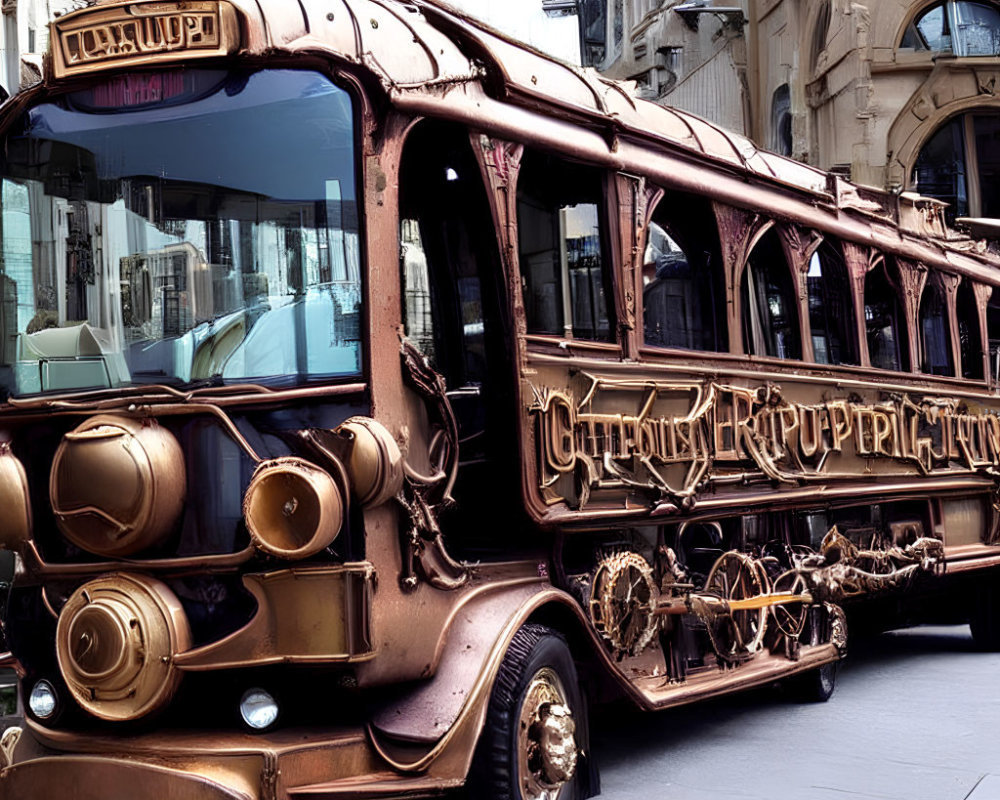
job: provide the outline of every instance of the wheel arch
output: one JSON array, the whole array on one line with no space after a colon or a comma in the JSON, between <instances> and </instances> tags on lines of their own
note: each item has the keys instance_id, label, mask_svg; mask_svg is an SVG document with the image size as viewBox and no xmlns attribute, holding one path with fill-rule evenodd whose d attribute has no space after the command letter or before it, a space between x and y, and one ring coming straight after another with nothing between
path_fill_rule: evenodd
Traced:
<instances>
[{"instance_id":1,"label":"wheel arch","mask_svg":"<svg viewBox=\"0 0 1000 800\"><path fill-rule=\"evenodd\" d=\"M398 696L369 723L369 737L377 753L393 768L404 773L428 773L443 779L467 776L478 740L484 725L492 688L504 656L515 634L525 623L537 623L553 629L566 639L579 672L589 676L602 674L600 642L589 629L582 610L570 595L548 584L519 592L499 592L477 600L461 616L471 624L452 626L439 668L432 678L402 697ZM454 706L457 698L462 698L461 707L453 712L454 718L446 727L441 724L441 707ZM482 648L484 630L470 621L481 617L489 621L492 633L488 648ZM597 792L597 776L588 757L588 789ZM498 631L494 627L500 608L506 610Z\"/></svg>"}]
</instances>

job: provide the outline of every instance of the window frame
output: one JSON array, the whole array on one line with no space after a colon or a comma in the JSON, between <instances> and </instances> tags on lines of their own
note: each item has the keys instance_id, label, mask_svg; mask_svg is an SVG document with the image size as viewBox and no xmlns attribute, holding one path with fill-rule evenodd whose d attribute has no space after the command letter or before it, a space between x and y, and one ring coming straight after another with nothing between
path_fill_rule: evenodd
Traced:
<instances>
[{"instance_id":1,"label":"window frame","mask_svg":"<svg viewBox=\"0 0 1000 800\"><path fill-rule=\"evenodd\" d=\"M524 322L524 336L526 344L555 349L565 354L569 349L590 351L596 354L606 354L612 357L619 356L624 352L624 339L620 317L622 306L620 299L624 291L622 280L620 248L616 243L619 238L618 200L614 172L586 161L570 159L560 152L525 145L516 175L510 188L513 215L517 225L517 236L512 243L512 249L517 255L517 284L521 295L519 303ZM600 235L602 280L608 328L608 339L587 339L565 334L567 320L563 319L563 333L528 331L529 318L526 297L527 282L521 251L521 229L518 211L518 200L525 172L525 161L530 168L533 157L552 158L571 168L575 166L590 170L600 175L599 188L601 196L596 203ZM559 300L561 316L572 304L572 297L561 296Z\"/></svg>"},{"instance_id":2,"label":"window frame","mask_svg":"<svg viewBox=\"0 0 1000 800\"><path fill-rule=\"evenodd\" d=\"M900 268L893 255L880 252L872 260L870 266L865 273L861 293L861 320L864 326L866 359L868 368L889 372L913 374L911 339L912 341L913 331L902 292L903 281L900 272ZM893 330L895 340L894 345L899 357L899 364L895 367L886 367L873 363L870 332L867 314L868 305L867 300L869 281L879 270L895 302L893 310L895 323ZM905 338L900 341L899 330L904 332Z\"/></svg>"},{"instance_id":3,"label":"window frame","mask_svg":"<svg viewBox=\"0 0 1000 800\"><path fill-rule=\"evenodd\" d=\"M949 278L954 280L954 286L957 291L957 276L946 276L934 270L930 270L921 292L915 322L915 329L918 339L918 353L919 363L914 371L924 375L932 375L938 377L956 377L958 367L956 363L954 338L955 316L952 300L954 292L949 290L945 283ZM939 334L943 334L948 372L943 373L931 371L927 352L928 348L924 316L925 304L928 299L940 303L941 313L939 317L928 317L928 321L935 318L941 319Z\"/></svg>"},{"instance_id":4,"label":"window frame","mask_svg":"<svg viewBox=\"0 0 1000 800\"><path fill-rule=\"evenodd\" d=\"M976 129L976 118L994 118L1000 121L1000 110L992 106L977 105L960 109L939 122L924 138L919 147L915 149L912 161L906 173L907 188L921 193L929 197L935 197L919 186L915 172L922 153L934 138L947 127L958 121L961 127L962 145L962 162L966 209L962 214L954 204L947 215L950 221L955 217L984 217L984 194L981 176L981 167Z\"/></svg>"},{"instance_id":5,"label":"window frame","mask_svg":"<svg viewBox=\"0 0 1000 800\"><path fill-rule=\"evenodd\" d=\"M851 266L840 240L825 236L806 252L807 258L803 268L803 279L802 294L805 300L804 319L806 323L809 345L810 363L826 368L833 367L861 367L863 359L861 344L859 340L858 311L856 306ZM811 302L812 295L809 283L811 265L814 258L820 258L823 271L827 266L827 262L820 255L825 250L832 251L836 262L831 266L842 271L844 287L846 291L844 296L845 304L849 317L842 332L844 336L847 347L842 343L841 347L849 351L850 361L828 362L819 362L816 357L813 333Z\"/></svg>"},{"instance_id":6,"label":"window frame","mask_svg":"<svg viewBox=\"0 0 1000 800\"><path fill-rule=\"evenodd\" d=\"M640 257L636 269L636 318L635 331L640 351L648 354L671 352L681 354L695 354L713 357L720 355L731 355L730 318L727 301L728 291L721 238L717 219L711 208L712 202L709 197L667 187L657 186L656 195L649 204L642 222L642 235L638 243ZM699 216L706 220L706 233L712 235L704 241L702 251L709 256L709 266L718 296L714 310L716 349L711 350L653 343L646 340L646 285L642 274L646 251L650 244L652 225L656 224L687 254L672 228L664 225L656 219L659 212L661 219L671 212L668 206L670 197L681 196L704 202L706 207Z\"/></svg>"},{"instance_id":7,"label":"window frame","mask_svg":"<svg viewBox=\"0 0 1000 800\"><path fill-rule=\"evenodd\" d=\"M803 306L800 282L801 275L797 274L796 261L789 251L781 226L772 219L757 229L749 240L742 257L733 290L734 298L739 308L739 333L743 355L751 358L772 359L777 362L800 362L813 363L807 359ZM762 243L771 236L781 254L790 292L788 305L794 314L794 319L789 326L796 338L798 355L784 357L766 352L767 345L765 341L765 352L753 352L751 346L758 338L762 340L768 333L762 328L758 331L754 326L759 323L751 316L750 320L744 312L757 304L749 294L748 275L753 266L751 260Z\"/></svg>"}]
</instances>

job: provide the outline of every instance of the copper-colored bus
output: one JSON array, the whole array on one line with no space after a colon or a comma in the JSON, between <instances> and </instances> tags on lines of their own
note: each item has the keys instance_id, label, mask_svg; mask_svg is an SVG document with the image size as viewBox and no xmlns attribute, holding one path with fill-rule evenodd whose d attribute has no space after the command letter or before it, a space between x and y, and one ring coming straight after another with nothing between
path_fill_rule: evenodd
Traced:
<instances>
[{"instance_id":1,"label":"copper-colored bus","mask_svg":"<svg viewBox=\"0 0 1000 800\"><path fill-rule=\"evenodd\" d=\"M19 555L3 628L27 717L1 741L0 798L259 800L430 796L468 783L475 798L576 798L599 790L588 738L587 704L607 699L660 709L783 679L805 699L829 698L851 619L891 626L932 615L969 622L983 647L998 646L1000 413L994 343L1000 339L999 260L988 220L951 220L943 203L908 192L886 194L768 153L700 119L636 99L629 89L524 48L430 0L150 0L96 4L55 19L43 79L0 107L0 388L0 546Z\"/></svg>"}]
</instances>

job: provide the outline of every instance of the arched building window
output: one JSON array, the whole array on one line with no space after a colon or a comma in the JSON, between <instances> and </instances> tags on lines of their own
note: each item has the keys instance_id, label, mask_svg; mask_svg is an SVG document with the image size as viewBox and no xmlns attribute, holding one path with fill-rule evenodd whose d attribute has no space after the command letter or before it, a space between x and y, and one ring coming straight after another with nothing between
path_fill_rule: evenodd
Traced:
<instances>
[{"instance_id":1,"label":"arched building window","mask_svg":"<svg viewBox=\"0 0 1000 800\"><path fill-rule=\"evenodd\" d=\"M951 376L955 374L952 353L948 311L945 294L939 283L932 278L928 280L921 297L919 312L919 323L921 371L928 374Z\"/></svg>"},{"instance_id":2,"label":"arched building window","mask_svg":"<svg viewBox=\"0 0 1000 800\"><path fill-rule=\"evenodd\" d=\"M708 351L724 351L728 349L725 300L725 284L722 272L718 235L710 205L705 199L676 192L668 192L657 206L649 227L649 239L645 254L643 272L643 299L644 339L646 346L675 347Z\"/></svg>"},{"instance_id":3,"label":"arched building window","mask_svg":"<svg viewBox=\"0 0 1000 800\"><path fill-rule=\"evenodd\" d=\"M1000 217L1000 113L984 109L964 113L953 117L941 126L924 144L913 167L911 179L913 189L925 195L937 198L950 204L945 216L952 222L957 216Z\"/></svg>"},{"instance_id":4,"label":"arched building window","mask_svg":"<svg viewBox=\"0 0 1000 800\"><path fill-rule=\"evenodd\" d=\"M793 142L792 137L792 122L790 92L788 84L783 84L774 93L772 100L772 111L771 115L772 131L772 149L778 154L788 156L792 154Z\"/></svg>"},{"instance_id":5,"label":"arched building window","mask_svg":"<svg viewBox=\"0 0 1000 800\"><path fill-rule=\"evenodd\" d=\"M839 248L827 239L812 255L807 273L808 303L812 344L815 363L824 364L859 364L857 338L850 282L845 262Z\"/></svg>"},{"instance_id":6,"label":"arched building window","mask_svg":"<svg viewBox=\"0 0 1000 800\"><path fill-rule=\"evenodd\" d=\"M959 287L957 297L957 317L961 358L962 376L968 379L983 379L984 352L980 326L979 308L972 285L968 280L963 280Z\"/></svg>"},{"instance_id":7,"label":"arched building window","mask_svg":"<svg viewBox=\"0 0 1000 800\"><path fill-rule=\"evenodd\" d=\"M820 56L826 48L831 18L831 7L830 0L825 0L819 10L813 30L812 50L810 54L810 70L815 73L819 64Z\"/></svg>"},{"instance_id":8,"label":"arched building window","mask_svg":"<svg viewBox=\"0 0 1000 800\"><path fill-rule=\"evenodd\" d=\"M865 277L864 307L867 341L871 366L879 369L909 371L908 343L905 316L899 300L898 283L883 258Z\"/></svg>"},{"instance_id":9,"label":"arched building window","mask_svg":"<svg viewBox=\"0 0 1000 800\"><path fill-rule=\"evenodd\" d=\"M959 57L972 56L1000 56L1000 6L990 2L972 2L965 0L945 0L923 9L908 25L900 43L900 47L936 52L951 53Z\"/></svg>"},{"instance_id":10,"label":"arched building window","mask_svg":"<svg viewBox=\"0 0 1000 800\"><path fill-rule=\"evenodd\" d=\"M802 356L796 295L790 269L777 231L772 228L758 242L749 256L742 280L741 294L745 351L749 354L799 360Z\"/></svg>"}]
</instances>

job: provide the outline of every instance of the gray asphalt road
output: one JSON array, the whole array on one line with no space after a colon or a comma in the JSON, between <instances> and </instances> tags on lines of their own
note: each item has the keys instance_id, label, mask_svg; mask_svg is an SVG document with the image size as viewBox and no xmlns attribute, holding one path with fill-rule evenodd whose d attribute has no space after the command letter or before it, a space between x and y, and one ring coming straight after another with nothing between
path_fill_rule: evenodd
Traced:
<instances>
[{"instance_id":1,"label":"gray asphalt road","mask_svg":"<svg viewBox=\"0 0 1000 800\"><path fill-rule=\"evenodd\" d=\"M620 713L598 717L593 727L593 748L602 772L602 800L721 800L858 800L868 798L899 800L1000 800L1000 655L975 652L967 627L924 627L885 634L867 642L856 643L840 674L837 691L827 704L793 704L775 687L659 714Z\"/></svg>"}]
</instances>

